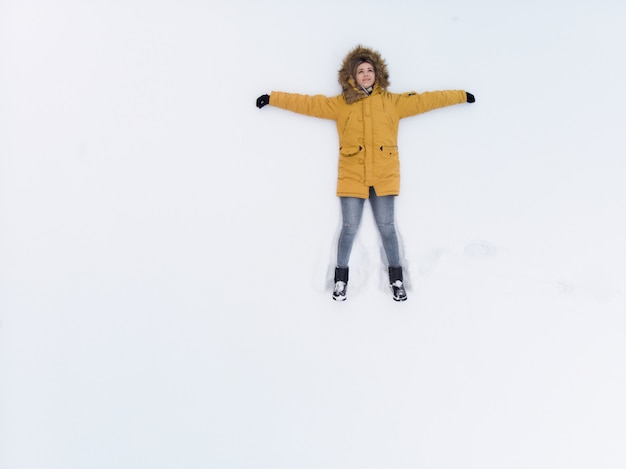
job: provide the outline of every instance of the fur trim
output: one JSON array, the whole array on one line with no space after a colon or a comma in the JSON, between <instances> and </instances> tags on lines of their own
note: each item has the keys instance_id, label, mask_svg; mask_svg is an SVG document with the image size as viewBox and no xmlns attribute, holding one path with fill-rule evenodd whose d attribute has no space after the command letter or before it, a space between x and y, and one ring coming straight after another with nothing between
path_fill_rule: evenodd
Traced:
<instances>
[{"instance_id":1,"label":"fur trim","mask_svg":"<svg viewBox=\"0 0 626 469\"><path fill-rule=\"evenodd\" d=\"M376 77L375 82L375 88L377 84L382 90L386 90L390 84L387 66L384 60L378 52L360 45L350 51L344 59L339 72L338 80L342 88L342 92L348 104L351 104L369 95L357 86L355 76L356 69L360 63L365 62L371 63L374 68Z\"/></svg>"}]
</instances>

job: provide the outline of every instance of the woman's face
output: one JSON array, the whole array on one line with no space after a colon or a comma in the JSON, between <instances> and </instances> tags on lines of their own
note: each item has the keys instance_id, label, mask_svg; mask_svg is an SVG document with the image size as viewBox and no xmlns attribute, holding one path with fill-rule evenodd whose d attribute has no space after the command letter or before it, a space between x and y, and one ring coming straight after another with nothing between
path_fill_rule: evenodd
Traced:
<instances>
[{"instance_id":1,"label":"woman's face","mask_svg":"<svg viewBox=\"0 0 626 469\"><path fill-rule=\"evenodd\" d=\"M365 88L368 88L374 85L375 81L375 73L374 68L370 63L364 62L357 66L356 73L356 80L357 84Z\"/></svg>"}]
</instances>

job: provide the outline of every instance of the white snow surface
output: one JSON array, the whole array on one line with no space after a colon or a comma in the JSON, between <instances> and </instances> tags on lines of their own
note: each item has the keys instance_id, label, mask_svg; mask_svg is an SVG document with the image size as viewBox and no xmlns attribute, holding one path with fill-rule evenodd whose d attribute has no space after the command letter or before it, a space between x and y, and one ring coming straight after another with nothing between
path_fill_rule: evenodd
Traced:
<instances>
[{"instance_id":1,"label":"white snow surface","mask_svg":"<svg viewBox=\"0 0 626 469\"><path fill-rule=\"evenodd\" d=\"M0 465L2 469L244 468L623 469L626 465L626 92L626 3L615 0L476 1L347 1L139 0L83 1L5 0L0 2ZM336 195L337 136L334 123L255 104L256 97L271 90L338 95L337 71L346 52L359 43L379 50L389 64L392 92L465 89L475 94L476 104L452 106L401 121L402 190L395 207L409 285L408 302L394 303L386 287L378 237L368 206L352 259L348 301L335 304L327 287L341 215Z\"/></svg>"}]
</instances>

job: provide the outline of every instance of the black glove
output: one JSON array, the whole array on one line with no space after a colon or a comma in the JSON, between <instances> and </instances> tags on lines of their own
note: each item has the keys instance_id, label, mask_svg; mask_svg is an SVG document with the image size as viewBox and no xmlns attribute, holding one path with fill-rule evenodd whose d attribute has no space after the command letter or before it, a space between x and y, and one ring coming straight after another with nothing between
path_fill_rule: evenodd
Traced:
<instances>
[{"instance_id":1,"label":"black glove","mask_svg":"<svg viewBox=\"0 0 626 469\"><path fill-rule=\"evenodd\" d=\"M268 104L269 104L270 96L266 94L263 95L256 99L256 105L259 109L263 107Z\"/></svg>"},{"instance_id":2,"label":"black glove","mask_svg":"<svg viewBox=\"0 0 626 469\"><path fill-rule=\"evenodd\" d=\"M475 102L475 98L474 95L466 91L467 103L473 103Z\"/></svg>"}]
</instances>

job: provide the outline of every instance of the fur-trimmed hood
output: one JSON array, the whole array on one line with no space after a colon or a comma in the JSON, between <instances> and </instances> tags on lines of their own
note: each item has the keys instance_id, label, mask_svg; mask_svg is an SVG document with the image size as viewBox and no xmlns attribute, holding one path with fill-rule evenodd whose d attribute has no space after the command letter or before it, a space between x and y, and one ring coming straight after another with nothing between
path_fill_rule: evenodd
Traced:
<instances>
[{"instance_id":1,"label":"fur-trimmed hood","mask_svg":"<svg viewBox=\"0 0 626 469\"><path fill-rule=\"evenodd\" d=\"M359 87L355 80L355 73L358 65L364 62L370 63L374 68L376 77L374 86L380 86L381 90L386 90L390 84L387 66L379 52L360 45L350 51L344 59L339 72L338 80L342 88L342 92L348 104L351 104L359 100L368 96L368 93Z\"/></svg>"}]
</instances>

